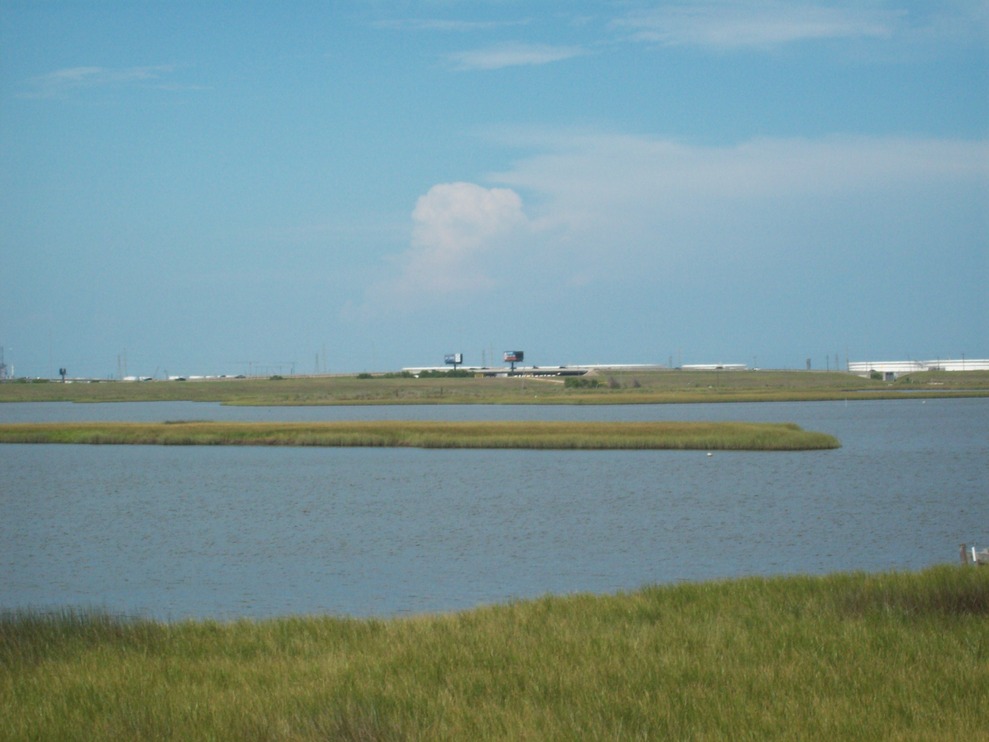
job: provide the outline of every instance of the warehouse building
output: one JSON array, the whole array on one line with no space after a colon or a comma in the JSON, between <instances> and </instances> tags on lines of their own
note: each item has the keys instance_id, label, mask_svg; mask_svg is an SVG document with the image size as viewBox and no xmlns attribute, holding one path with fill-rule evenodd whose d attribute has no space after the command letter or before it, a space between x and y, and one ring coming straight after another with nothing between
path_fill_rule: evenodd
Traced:
<instances>
[{"instance_id":1,"label":"warehouse building","mask_svg":"<svg viewBox=\"0 0 989 742\"><path fill-rule=\"evenodd\" d=\"M848 372L861 376L868 377L875 373L881 374L884 380L891 381L902 375L910 373L933 371L962 371L989 370L989 359L963 359L959 360L947 359L940 359L932 361L864 361L848 362Z\"/></svg>"}]
</instances>

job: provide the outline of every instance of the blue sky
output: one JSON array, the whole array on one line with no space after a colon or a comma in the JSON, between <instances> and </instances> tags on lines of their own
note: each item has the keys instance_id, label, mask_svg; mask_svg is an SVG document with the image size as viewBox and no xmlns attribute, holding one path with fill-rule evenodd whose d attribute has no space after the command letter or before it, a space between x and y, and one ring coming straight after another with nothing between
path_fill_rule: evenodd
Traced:
<instances>
[{"instance_id":1,"label":"blue sky","mask_svg":"<svg viewBox=\"0 0 989 742\"><path fill-rule=\"evenodd\" d=\"M0 6L0 341L17 375L130 375L348 372L440 364L445 353L462 351L468 364L499 361L506 349L523 349L531 363L745 363L778 368L834 368L837 360L989 357L989 2L865 1L528 2L501 0L302 2L4 2Z\"/></svg>"}]
</instances>

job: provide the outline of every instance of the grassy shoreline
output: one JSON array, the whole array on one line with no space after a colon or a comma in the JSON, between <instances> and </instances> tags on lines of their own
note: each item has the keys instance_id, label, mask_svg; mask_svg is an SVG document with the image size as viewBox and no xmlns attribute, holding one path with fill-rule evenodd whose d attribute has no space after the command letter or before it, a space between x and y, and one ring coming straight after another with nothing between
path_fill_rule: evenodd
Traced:
<instances>
[{"instance_id":1,"label":"grassy shoreline","mask_svg":"<svg viewBox=\"0 0 989 742\"><path fill-rule=\"evenodd\" d=\"M301 377L183 381L71 383L33 383L9 382L0 384L0 402L71 401L75 402L186 401L255 406L442 404L659 404L671 403L805 401L963 397L989 396L989 372L932 372L913 374L890 383L839 372L773 371L692 371L648 370L606 372L583 378L596 385L574 388L557 378L463 378L449 377L415 378L396 375Z\"/></svg>"},{"instance_id":2,"label":"grassy shoreline","mask_svg":"<svg viewBox=\"0 0 989 742\"><path fill-rule=\"evenodd\" d=\"M532 421L522 422L346 421L317 423L205 422L126 423L116 422L72 423L20 423L0 425L0 443L26 443L180 445L316 446L349 447L492 448L561 449L742 450L820 450L840 447L834 436L803 430L794 424L717 422L588 422Z\"/></svg>"},{"instance_id":3,"label":"grassy shoreline","mask_svg":"<svg viewBox=\"0 0 989 742\"><path fill-rule=\"evenodd\" d=\"M291 617L260 621L163 623L68 610L56 615L20 612L0 614L0 739L284 739L288 740L517 739L946 739L984 739L989 703L989 570L945 565L920 572L764 578L646 588L618 595L549 597L451 614L387 620L322 617Z\"/></svg>"}]
</instances>

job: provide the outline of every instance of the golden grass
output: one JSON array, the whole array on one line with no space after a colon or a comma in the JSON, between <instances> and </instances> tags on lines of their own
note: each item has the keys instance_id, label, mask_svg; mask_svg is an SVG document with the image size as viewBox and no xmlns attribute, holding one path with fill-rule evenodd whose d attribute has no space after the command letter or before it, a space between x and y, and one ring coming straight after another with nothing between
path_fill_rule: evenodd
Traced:
<instances>
[{"instance_id":1,"label":"golden grass","mask_svg":"<svg viewBox=\"0 0 989 742\"><path fill-rule=\"evenodd\" d=\"M720 422L577 422L535 421L531 422L347 421L313 423L209 422L124 423L120 422L66 423L21 423L0 425L0 443L138 444L153 445L222 445L461 448L608 449L745 450L802 450L836 448L840 445L832 435L805 431L795 424Z\"/></svg>"}]
</instances>

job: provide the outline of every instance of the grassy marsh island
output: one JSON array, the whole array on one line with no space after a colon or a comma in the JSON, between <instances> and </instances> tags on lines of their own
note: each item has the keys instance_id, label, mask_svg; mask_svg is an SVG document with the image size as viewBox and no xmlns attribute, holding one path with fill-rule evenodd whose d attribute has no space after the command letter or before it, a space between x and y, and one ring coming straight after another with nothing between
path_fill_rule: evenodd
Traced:
<instances>
[{"instance_id":1,"label":"grassy marsh island","mask_svg":"<svg viewBox=\"0 0 989 742\"><path fill-rule=\"evenodd\" d=\"M66 383L20 380L0 384L0 402L63 401L86 402L144 401L188 401L260 406L384 404L617 404L776 401L801 401L966 396L989 396L989 372L978 371L914 373L892 382L863 378L843 372L774 371L689 371L648 369L632 371L595 371L568 385L565 379L525 377L476 378L441 375L417 378L399 373L304 377L287 377L178 381Z\"/></svg>"},{"instance_id":2,"label":"grassy marsh island","mask_svg":"<svg viewBox=\"0 0 989 742\"><path fill-rule=\"evenodd\" d=\"M465 422L421 421L347 421L314 423L210 422L123 423L119 422L67 423L20 423L0 425L0 443L303 446L368 447L584 449L727 450L812 450L836 448L841 444L831 435L803 430L798 425L783 423L698 422L637 422L505 421Z\"/></svg>"},{"instance_id":3,"label":"grassy marsh island","mask_svg":"<svg viewBox=\"0 0 989 742\"><path fill-rule=\"evenodd\" d=\"M445 615L390 619L299 617L225 623L206 621L159 622L69 611L53 615L24 612L0 614L0 737L4 739L429 740L715 739L956 740L985 738L989 695L989 570L946 565L917 573L761 578L649 588L610 596L578 595L542 598Z\"/></svg>"}]
</instances>

